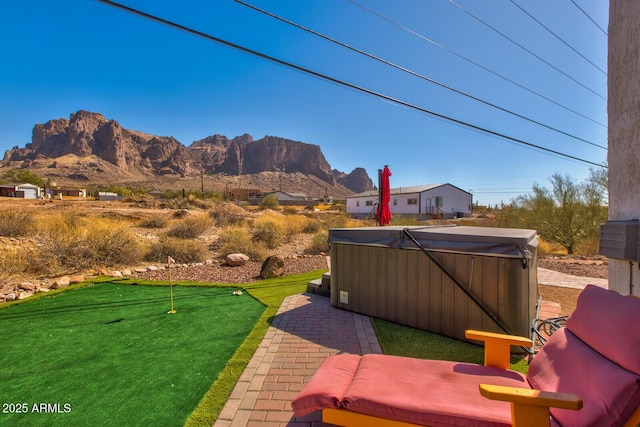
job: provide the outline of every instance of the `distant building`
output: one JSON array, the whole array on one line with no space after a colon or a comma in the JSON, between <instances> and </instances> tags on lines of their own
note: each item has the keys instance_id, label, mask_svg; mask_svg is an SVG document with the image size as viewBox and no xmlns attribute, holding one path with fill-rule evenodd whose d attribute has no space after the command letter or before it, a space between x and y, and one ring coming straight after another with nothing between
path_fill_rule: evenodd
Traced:
<instances>
[{"instance_id":1,"label":"distant building","mask_svg":"<svg viewBox=\"0 0 640 427\"><path fill-rule=\"evenodd\" d=\"M396 214L410 216L415 216L419 218L452 218L469 215L472 211L472 194L447 183L395 188L390 189L390 207L392 215ZM348 214L359 217L374 216L379 200L378 190L371 190L346 197L346 210Z\"/></svg>"},{"instance_id":2,"label":"distant building","mask_svg":"<svg viewBox=\"0 0 640 427\"><path fill-rule=\"evenodd\" d=\"M36 199L41 197L41 188L35 185L26 183L20 184L6 184L0 185L0 196L5 197L13 197L31 199Z\"/></svg>"},{"instance_id":3,"label":"distant building","mask_svg":"<svg viewBox=\"0 0 640 427\"><path fill-rule=\"evenodd\" d=\"M280 205L287 206L312 206L318 203L318 199L310 197L310 196L304 193L289 193L281 191L274 191L269 193L261 194L258 196L248 198L250 203L256 205L260 204L264 197L271 195L274 195L277 199Z\"/></svg>"}]
</instances>

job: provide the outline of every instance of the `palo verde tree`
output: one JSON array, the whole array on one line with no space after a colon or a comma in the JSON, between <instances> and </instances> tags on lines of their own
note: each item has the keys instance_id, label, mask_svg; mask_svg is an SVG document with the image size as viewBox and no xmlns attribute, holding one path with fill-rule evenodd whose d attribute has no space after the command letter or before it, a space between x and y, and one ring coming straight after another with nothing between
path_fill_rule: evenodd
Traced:
<instances>
[{"instance_id":1,"label":"palo verde tree","mask_svg":"<svg viewBox=\"0 0 640 427\"><path fill-rule=\"evenodd\" d=\"M502 224L508 226L514 226L535 229L542 238L548 241L556 242L565 248L569 254L573 254L577 245L583 243L589 248L597 247L600 224L606 221L608 213L604 191L606 184L606 174L592 170L590 177L587 181L581 184L569 176L556 173L550 178L551 189L544 188L536 183L533 187L531 195L519 196L503 213Z\"/></svg>"}]
</instances>

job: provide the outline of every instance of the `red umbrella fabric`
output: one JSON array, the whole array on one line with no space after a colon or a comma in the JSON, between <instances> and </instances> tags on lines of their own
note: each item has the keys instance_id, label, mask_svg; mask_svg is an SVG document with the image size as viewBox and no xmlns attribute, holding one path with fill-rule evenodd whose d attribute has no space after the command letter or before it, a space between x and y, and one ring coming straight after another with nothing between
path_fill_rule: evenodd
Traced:
<instances>
[{"instance_id":1,"label":"red umbrella fabric","mask_svg":"<svg viewBox=\"0 0 640 427\"><path fill-rule=\"evenodd\" d=\"M380 199L378 207L377 218L380 226L384 226L389 224L392 218L392 216L389 204L390 200L390 183L389 178L392 174L386 165L379 176L379 183Z\"/></svg>"}]
</instances>

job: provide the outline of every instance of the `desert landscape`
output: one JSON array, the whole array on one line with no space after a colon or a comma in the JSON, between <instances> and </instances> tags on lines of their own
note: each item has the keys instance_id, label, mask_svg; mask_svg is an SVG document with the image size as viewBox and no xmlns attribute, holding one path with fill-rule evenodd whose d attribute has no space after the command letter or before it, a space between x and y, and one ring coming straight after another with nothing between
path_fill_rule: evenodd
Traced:
<instances>
[{"instance_id":1,"label":"desert landscape","mask_svg":"<svg viewBox=\"0 0 640 427\"><path fill-rule=\"evenodd\" d=\"M183 262L176 256L176 268L172 272L174 280L235 283L249 283L260 279L260 271L263 259L250 259L242 265L230 266L225 261L225 254L221 252L220 238L228 227L224 223L232 213L234 217L249 229L261 218L270 218L271 223L281 220L292 222L304 220L308 231L288 234L265 251L262 256L277 255L284 260L284 274L294 274L327 268L328 251L315 247L313 241L316 235L332 225L345 226L348 220L343 213L329 211L317 212L302 209L298 210L289 209L286 214L279 211L240 207L230 203L209 207L210 216L215 217L216 208L226 210L222 217L215 219L194 240L207 249L203 258L196 262ZM0 211L13 211L28 212L39 218L62 214L85 218L106 219L127 225L135 239L143 245L157 241L174 223L179 224L186 217L196 217L206 212L202 207L180 208L169 208L166 203L150 200L138 200L106 202L86 200L29 200L3 197L0 201ZM97 265L91 268L37 274L36 272L19 272L10 276L5 275L0 282L0 295L14 294L12 298L27 297L35 291L55 288L56 280L61 276L91 277L99 274L114 275L124 274L129 276L154 280L167 280L167 273L164 269L164 262L140 260L135 264ZM539 256L538 266L544 268L582 277L607 278L608 266L606 259L601 257L565 256ZM541 285L539 291L543 299L560 304L563 315L573 310L578 292L573 289ZM5 249L40 245L36 236L19 237L0 237L0 245ZM140 225L147 218L164 217L167 222L163 228L148 228ZM361 222L349 226L373 225Z\"/></svg>"}]
</instances>

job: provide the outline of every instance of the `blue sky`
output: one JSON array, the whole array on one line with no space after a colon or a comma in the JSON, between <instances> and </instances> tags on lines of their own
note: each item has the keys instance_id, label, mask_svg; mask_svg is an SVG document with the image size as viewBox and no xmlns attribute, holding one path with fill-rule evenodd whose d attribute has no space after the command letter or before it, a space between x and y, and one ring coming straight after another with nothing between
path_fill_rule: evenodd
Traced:
<instances>
[{"instance_id":1,"label":"blue sky","mask_svg":"<svg viewBox=\"0 0 640 427\"><path fill-rule=\"evenodd\" d=\"M128 13L94 0L67 0L60 2L37 0L26 2L3 2L0 30L0 155L12 147L30 143L32 126L82 109L101 113L127 128L158 135L173 136L186 145L217 133L231 138L248 132L257 140L267 134L318 145L333 168L347 172L363 166L375 182L377 169L388 163L393 187L447 182L471 192L480 204L507 202L530 191L534 183L549 187L549 176L560 172L582 182L596 166L545 152L366 94ZM200 1L122 0L123 4L279 59L495 133L598 164L605 162L607 146L606 73L608 37L589 18L607 31L608 2L589 0L398 0L247 1L253 5L455 89L450 90L348 50L230 0ZM558 36L560 40L535 21L532 16Z\"/></svg>"}]
</instances>

